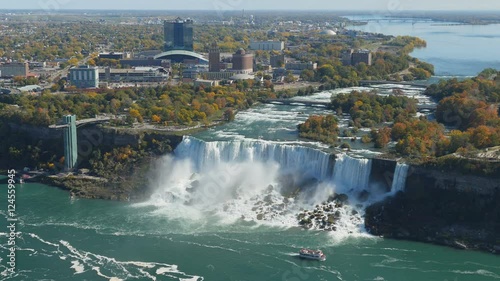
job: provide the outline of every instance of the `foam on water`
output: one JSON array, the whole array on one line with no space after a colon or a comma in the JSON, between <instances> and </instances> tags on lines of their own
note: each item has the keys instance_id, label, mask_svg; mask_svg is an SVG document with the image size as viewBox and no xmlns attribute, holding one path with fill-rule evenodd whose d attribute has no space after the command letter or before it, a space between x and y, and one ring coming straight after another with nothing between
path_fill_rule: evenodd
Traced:
<instances>
[{"instance_id":1,"label":"foam on water","mask_svg":"<svg viewBox=\"0 0 500 281\"><path fill-rule=\"evenodd\" d=\"M282 122L292 122L294 123L301 119L307 119L307 117L302 116L301 112L291 112L287 111L279 110L279 105L268 104L261 108L252 109L239 113L238 114L238 121L248 124L253 124L253 123L261 121L273 123Z\"/></svg>"},{"instance_id":2,"label":"foam on water","mask_svg":"<svg viewBox=\"0 0 500 281\"><path fill-rule=\"evenodd\" d=\"M296 215L303 203L284 195L308 186L313 186L330 179L333 166L329 154L314 149L293 145L287 145L261 141L227 142L206 142L187 136L175 152L175 158L168 156L164 157L158 168L160 172L157 181L156 192L148 203L160 208L156 211L167 215L172 219L178 219L194 221L204 221L207 216L216 217L219 223L230 224L240 220L269 224L276 226L288 227L297 225ZM329 192L333 193L333 186L328 186Z\"/></svg>"},{"instance_id":3,"label":"foam on water","mask_svg":"<svg viewBox=\"0 0 500 281\"><path fill-rule=\"evenodd\" d=\"M156 262L130 261L119 261L114 258L78 249L69 242L64 240L56 242L50 242L36 234L28 233L27 237L32 238L35 242L39 242L45 246L40 247L38 252L46 252L57 253L61 262L67 262L69 267L77 274L87 273L90 271L94 272L97 276L103 277L107 280L124 280L128 279L137 280L156 280L159 275L167 276L179 280L195 280L202 281L203 277L187 274L179 270L177 265L173 265Z\"/></svg>"},{"instance_id":4,"label":"foam on water","mask_svg":"<svg viewBox=\"0 0 500 281\"><path fill-rule=\"evenodd\" d=\"M84 272L85 271L85 267L81 264L80 263L80 262L76 260L71 262L73 266L69 267L75 270L75 274L80 274Z\"/></svg>"},{"instance_id":5,"label":"foam on water","mask_svg":"<svg viewBox=\"0 0 500 281\"><path fill-rule=\"evenodd\" d=\"M311 209L336 193L348 193L350 202L337 211L342 215L336 222L336 231L332 235L333 240L338 241L357 235L365 235L363 224L364 205L359 205L358 198L364 191L375 200L378 191L369 184L371 169L371 159L355 158L344 154L338 155L336 160L328 153L299 145L295 142L284 143L256 140L207 142L191 137L185 137L183 141L175 150L175 157L166 156L157 164L158 175L155 179L155 192L148 202L136 205L136 207L155 206L153 214L162 216L201 228L216 225L226 225L241 221L256 225L265 225L288 228L298 226L297 215L303 210Z\"/></svg>"}]
</instances>

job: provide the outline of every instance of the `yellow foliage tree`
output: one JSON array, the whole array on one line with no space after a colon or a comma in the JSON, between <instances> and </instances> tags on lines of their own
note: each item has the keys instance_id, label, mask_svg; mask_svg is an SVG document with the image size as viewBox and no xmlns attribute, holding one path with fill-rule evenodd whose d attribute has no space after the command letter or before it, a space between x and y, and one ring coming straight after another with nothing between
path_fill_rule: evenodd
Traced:
<instances>
[{"instance_id":1,"label":"yellow foliage tree","mask_svg":"<svg viewBox=\"0 0 500 281\"><path fill-rule=\"evenodd\" d=\"M68 60L68 64L69 64L73 66L77 66L79 62L80 61L76 58L70 58L72 59Z\"/></svg>"},{"instance_id":2,"label":"yellow foliage tree","mask_svg":"<svg viewBox=\"0 0 500 281\"><path fill-rule=\"evenodd\" d=\"M157 115L152 115L151 120L152 118L152 122L156 123L160 123L161 121L161 117Z\"/></svg>"}]
</instances>

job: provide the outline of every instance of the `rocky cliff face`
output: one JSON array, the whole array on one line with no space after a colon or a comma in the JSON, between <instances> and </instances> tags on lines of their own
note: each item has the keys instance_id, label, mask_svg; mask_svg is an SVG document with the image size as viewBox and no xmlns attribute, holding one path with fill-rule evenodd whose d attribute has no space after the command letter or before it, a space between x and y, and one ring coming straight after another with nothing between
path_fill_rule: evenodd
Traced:
<instances>
[{"instance_id":1,"label":"rocky cliff face","mask_svg":"<svg viewBox=\"0 0 500 281\"><path fill-rule=\"evenodd\" d=\"M381 159L372 159L372 164L370 176L370 183L375 183L382 187L388 192L391 190L392 182L394 178L394 172L396 168L397 162L393 160Z\"/></svg>"},{"instance_id":2,"label":"rocky cliff face","mask_svg":"<svg viewBox=\"0 0 500 281\"><path fill-rule=\"evenodd\" d=\"M79 128L78 129L78 142L79 146L86 146L91 145L94 147L112 147L127 146L129 145L134 148L138 147L142 141L163 140L168 139L173 150L182 140L183 136L173 135L168 133L154 132L147 132L135 131L124 128L120 129L110 128L106 128L96 125L91 125ZM13 123L8 123L9 126L12 131L23 135L27 138L38 140L54 140L62 142L63 136L63 129L53 129L46 127L32 126Z\"/></svg>"},{"instance_id":3,"label":"rocky cliff face","mask_svg":"<svg viewBox=\"0 0 500 281\"><path fill-rule=\"evenodd\" d=\"M36 139L49 140L55 140L63 138L63 131L59 130L51 129L47 127L42 127L22 124L12 123L8 123L8 125L12 131L22 134L24 134L29 137Z\"/></svg>"},{"instance_id":4,"label":"rocky cliff face","mask_svg":"<svg viewBox=\"0 0 500 281\"><path fill-rule=\"evenodd\" d=\"M130 146L133 148L138 148L143 141L150 142L153 140L161 141L168 140L173 150L182 140L183 136L173 135L165 133L150 131L141 131L124 128L116 129L118 128L104 127L95 125L82 128L78 130L78 139L79 145L85 143L90 143L91 145L106 148L112 148L126 146Z\"/></svg>"},{"instance_id":5,"label":"rocky cliff face","mask_svg":"<svg viewBox=\"0 0 500 281\"><path fill-rule=\"evenodd\" d=\"M87 173L96 176L101 176L96 178L83 176L42 178L47 183L69 190L76 196L88 198L93 198L123 200L143 197L148 195L147 185L149 169L157 156L163 155L173 150L182 141L183 137L165 132L141 131L124 128L107 128L95 125L78 128L78 156L77 167L91 169L93 162L102 162L104 157L98 156L117 148L129 146L136 151L138 156L130 162L107 166L103 170L110 170L113 177L97 173L91 170ZM5 165L5 169L25 167L36 167L41 164L63 156L63 131L49 128L15 124L9 124L10 134L14 134L24 143L18 148L26 154L30 154L29 147L36 146L39 157L35 158L24 157L15 163L17 167L13 167L14 159L9 154L4 158L0 156L0 167ZM62 170L63 166L56 166L54 173L58 173L57 169Z\"/></svg>"},{"instance_id":6,"label":"rocky cliff face","mask_svg":"<svg viewBox=\"0 0 500 281\"><path fill-rule=\"evenodd\" d=\"M428 168L412 167L407 178L405 191L367 208L365 219L365 225L368 231L373 234L390 238L403 239L434 243L464 249L475 249L500 254L500 192L500 175L485 177L438 171Z\"/></svg>"}]
</instances>

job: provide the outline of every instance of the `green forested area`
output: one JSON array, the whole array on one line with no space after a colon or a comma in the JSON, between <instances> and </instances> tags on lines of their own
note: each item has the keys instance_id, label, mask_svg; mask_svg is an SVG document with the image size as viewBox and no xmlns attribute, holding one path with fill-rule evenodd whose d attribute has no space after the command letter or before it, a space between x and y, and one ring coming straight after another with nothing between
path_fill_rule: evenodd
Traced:
<instances>
[{"instance_id":1,"label":"green forested area","mask_svg":"<svg viewBox=\"0 0 500 281\"><path fill-rule=\"evenodd\" d=\"M334 144L337 140L339 131L337 121L334 115L320 116L313 115L315 116L310 116L306 122L298 126L299 130L300 137L312 139L324 142L330 144Z\"/></svg>"},{"instance_id":2,"label":"green forested area","mask_svg":"<svg viewBox=\"0 0 500 281\"><path fill-rule=\"evenodd\" d=\"M384 148L393 140L396 144L392 152L402 156L420 159L431 157L438 157L457 152L464 155L475 150L492 147L500 145L500 124L498 96L500 95L500 86L499 71L488 69L474 78L461 81L455 79L444 81L431 86L424 93L435 98L438 103L436 114L437 121L430 121L423 117L418 118L413 116L416 112L416 104L415 100L393 95L386 97L378 96L372 93L360 93L355 91L349 94L341 94L332 97L332 108L339 114L348 112L352 119L349 125L356 128L371 127L372 131L370 135L366 135L362 138L363 142L374 142L376 148ZM322 140L327 134L338 133L338 128L330 132L316 130L316 135L303 136L318 140ZM379 126L384 122L393 122L391 126ZM302 133L303 124L298 127Z\"/></svg>"},{"instance_id":3,"label":"green forested area","mask_svg":"<svg viewBox=\"0 0 500 281\"><path fill-rule=\"evenodd\" d=\"M147 121L161 125L191 125L195 122L206 122L221 117L226 109L242 110L248 108L255 101L260 98L273 98L277 96L270 89L262 88L246 92L242 92L238 83L230 86L204 87L194 87L189 85L177 86L161 86L149 88L134 88L113 90L109 89L99 92L90 92L66 94L53 94L46 91L39 96L27 95L6 95L0 96L0 118L7 121L44 126L54 124L63 116L69 114L76 114L78 119L92 118L99 114L107 114L120 115L126 117L128 123L136 121L141 122Z\"/></svg>"},{"instance_id":4,"label":"green forested area","mask_svg":"<svg viewBox=\"0 0 500 281\"><path fill-rule=\"evenodd\" d=\"M416 113L417 107L417 100L402 96L393 95L385 96L380 96L375 93L354 91L349 94L341 94L333 96L331 100L331 107L336 110L337 114L345 113L349 113L352 121L350 125L360 128L364 127L369 128L373 127L377 124L384 122L393 122L396 118L401 119L407 119Z\"/></svg>"}]
</instances>

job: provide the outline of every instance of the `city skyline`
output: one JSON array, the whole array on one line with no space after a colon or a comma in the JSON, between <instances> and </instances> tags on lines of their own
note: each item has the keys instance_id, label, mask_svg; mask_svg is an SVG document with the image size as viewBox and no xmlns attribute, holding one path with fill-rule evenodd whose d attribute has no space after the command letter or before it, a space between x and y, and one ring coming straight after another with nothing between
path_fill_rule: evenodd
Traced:
<instances>
[{"instance_id":1,"label":"city skyline","mask_svg":"<svg viewBox=\"0 0 500 281\"><path fill-rule=\"evenodd\" d=\"M163 0L151 0L140 2L132 0L124 0L119 2L118 6L116 2L106 2L95 0L89 0L84 2L73 0L27 0L23 1L3 3L2 9L52 10L51 11L76 9L99 10L238 10L242 9L255 10L366 10L392 11L399 10L405 11L416 10L423 10L484 11L500 10L500 1L494 0L484 0L479 3L474 3L467 0L443 1L439 2L430 0L386 0L382 1L364 0L355 0L348 3L336 1L326 2L319 0L312 0L305 2L300 2L290 3L290 1L281 0L267 1L257 0L253 1L247 0L188 0L180 2L167 1Z\"/></svg>"}]
</instances>

